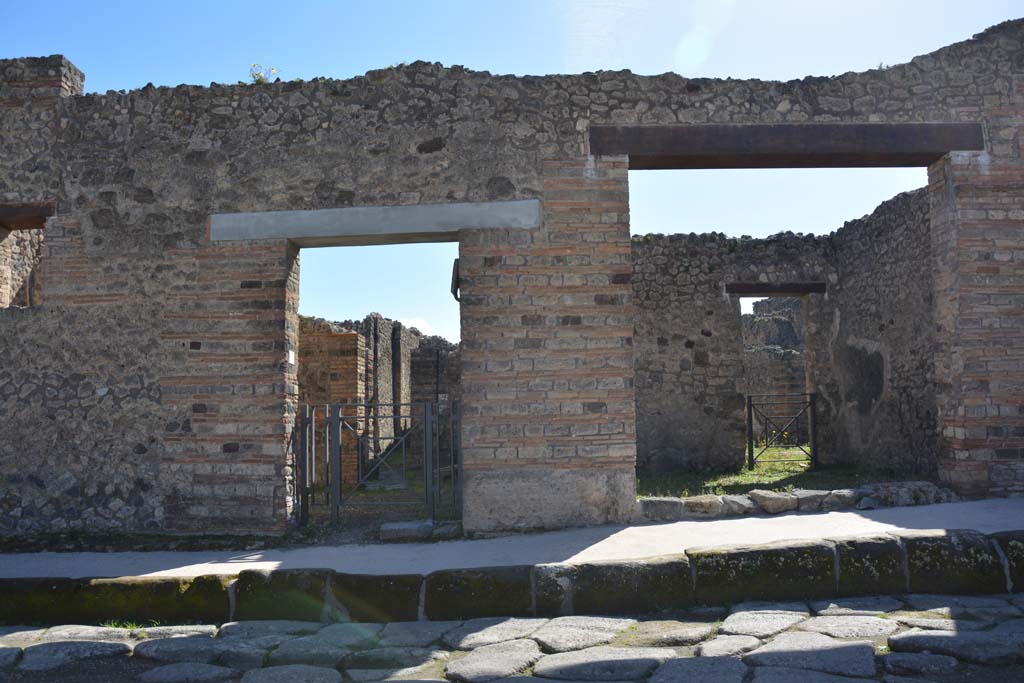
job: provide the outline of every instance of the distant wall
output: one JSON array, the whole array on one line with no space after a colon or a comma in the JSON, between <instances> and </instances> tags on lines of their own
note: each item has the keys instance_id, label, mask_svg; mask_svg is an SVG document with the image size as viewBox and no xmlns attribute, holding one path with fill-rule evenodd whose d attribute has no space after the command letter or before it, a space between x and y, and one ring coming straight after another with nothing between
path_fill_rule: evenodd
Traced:
<instances>
[{"instance_id":1,"label":"distant wall","mask_svg":"<svg viewBox=\"0 0 1024 683\"><path fill-rule=\"evenodd\" d=\"M819 450L823 461L854 461L874 468L936 475L937 452L931 259L927 197L925 189L900 195L880 205L871 215L848 223L831 235L819 237L784 234L765 239L729 239L717 234L634 237L634 292L638 308L635 347L639 467L655 469L737 468L742 463L745 428L744 398L747 393L765 393L766 386L818 393ZM826 281L828 294L803 296L801 323L790 323L778 312L741 324L738 300L725 294L725 283L736 282ZM744 353L744 343L794 342L803 337L804 353L764 345ZM762 314L784 304L758 303Z\"/></svg>"}]
</instances>

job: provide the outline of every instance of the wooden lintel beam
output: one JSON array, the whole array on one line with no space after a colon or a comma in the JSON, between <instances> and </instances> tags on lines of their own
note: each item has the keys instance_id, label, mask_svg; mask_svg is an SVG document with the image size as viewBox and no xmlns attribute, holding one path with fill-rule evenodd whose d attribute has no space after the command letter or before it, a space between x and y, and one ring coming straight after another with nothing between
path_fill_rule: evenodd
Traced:
<instances>
[{"instance_id":1,"label":"wooden lintel beam","mask_svg":"<svg viewBox=\"0 0 1024 683\"><path fill-rule=\"evenodd\" d=\"M806 123L802 124L702 124L680 125L596 125L590 127L590 148L593 155L628 156L631 170L664 169L849 167L888 167L927 166L951 151L981 151L985 149L982 125L975 123Z\"/></svg>"},{"instance_id":2,"label":"wooden lintel beam","mask_svg":"<svg viewBox=\"0 0 1024 683\"><path fill-rule=\"evenodd\" d=\"M27 203L0 203L0 228L10 230L40 229L44 227L47 218L55 215L56 209L54 202L31 202Z\"/></svg>"},{"instance_id":3,"label":"wooden lintel beam","mask_svg":"<svg viewBox=\"0 0 1024 683\"><path fill-rule=\"evenodd\" d=\"M826 293L826 283L817 281L807 282L765 283L757 282L738 282L726 283L725 288L726 293L735 295L768 297L773 296L800 296L808 294Z\"/></svg>"}]
</instances>

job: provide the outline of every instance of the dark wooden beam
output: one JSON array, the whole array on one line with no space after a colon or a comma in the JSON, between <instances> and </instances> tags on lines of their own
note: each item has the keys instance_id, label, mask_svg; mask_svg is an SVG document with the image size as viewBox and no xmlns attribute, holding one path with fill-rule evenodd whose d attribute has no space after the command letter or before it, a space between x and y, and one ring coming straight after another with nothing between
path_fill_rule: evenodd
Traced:
<instances>
[{"instance_id":1,"label":"dark wooden beam","mask_svg":"<svg viewBox=\"0 0 1024 683\"><path fill-rule=\"evenodd\" d=\"M44 227L46 219L55 215L55 204L51 202L37 202L33 203L0 203L0 228L10 230L40 229Z\"/></svg>"},{"instance_id":2,"label":"dark wooden beam","mask_svg":"<svg viewBox=\"0 0 1024 683\"><path fill-rule=\"evenodd\" d=\"M887 167L928 166L950 151L984 151L984 137L981 125L974 123L851 123L845 124L808 123L804 124L759 124L627 125L596 125L590 127L590 148L593 155L629 155L630 170L659 169L854 167Z\"/></svg>"},{"instance_id":3,"label":"dark wooden beam","mask_svg":"<svg viewBox=\"0 0 1024 683\"><path fill-rule=\"evenodd\" d=\"M725 288L726 293L735 295L768 297L773 296L798 296L826 292L826 283L818 281L806 282L769 283L753 282L738 282L726 283Z\"/></svg>"}]
</instances>

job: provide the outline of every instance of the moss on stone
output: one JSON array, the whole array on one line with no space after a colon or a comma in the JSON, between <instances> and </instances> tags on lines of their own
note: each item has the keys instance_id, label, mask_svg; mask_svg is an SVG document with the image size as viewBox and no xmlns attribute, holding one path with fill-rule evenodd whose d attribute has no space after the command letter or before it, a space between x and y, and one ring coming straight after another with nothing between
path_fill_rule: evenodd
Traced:
<instances>
[{"instance_id":1,"label":"moss on stone","mask_svg":"<svg viewBox=\"0 0 1024 683\"><path fill-rule=\"evenodd\" d=\"M997 541L1007 561L1008 574L1013 592L1024 592L1024 531L1013 531L993 534L993 538Z\"/></svg>"},{"instance_id":2,"label":"moss on stone","mask_svg":"<svg viewBox=\"0 0 1024 683\"><path fill-rule=\"evenodd\" d=\"M907 582L899 541L889 536L879 537L861 537L835 540L838 557L838 578L837 595L842 596L889 594L906 592Z\"/></svg>"},{"instance_id":3,"label":"moss on stone","mask_svg":"<svg viewBox=\"0 0 1024 683\"><path fill-rule=\"evenodd\" d=\"M353 621L374 622L410 621L418 619L419 598L423 577L419 575L361 575L337 573L331 577L330 586L335 603L342 608L344 616Z\"/></svg>"},{"instance_id":4,"label":"moss on stone","mask_svg":"<svg viewBox=\"0 0 1024 683\"><path fill-rule=\"evenodd\" d=\"M328 583L333 572L326 570L282 570L276 571L246 570L241 572L235 585L236 603L235 618L239 620L288 619L307 621L319 621L323 615Z\"/></svg>"},{"instance_id":5,"label":"moss on stone","mask_svg":"<svg viewBox=\"0 0 1024 683\"><path fill-rule=\"evenodd\" d=\"M431 573L426 577L425 604L426 617L433 620L460 619L493 616L528 616L532 613L531 584L531 566L514 566L471 569L444 570Z\"/></svg>"},{"instance_id":6,"label":"moss on stone","mask_svg":"<svg viewBox=\"0 0 1024 683\"><path fill-rule=\"evenodd\" d=\"M907 532L899 534L903 540L906 550L909 575L909 591L916 593L980 594L987 593L1001 593L1007 590L1005 573L991 539L981 533L965 530L952 530L943 532Z\"/></svg>"},{"instance_id":7,"label":"moss on stone","mask_svg":"<svg viewBox=\"0 0 1024 683\"><path fill-rule=\"evenodd\" d=\"M577 565L573 582L572 607L575 614L632 614L683 609L694 605L694 592L689 560L685 555L675 555L636 561L597 562Z\"/></svg>"},{"instance_id":8,"label":"moss on stone","mask_svg":"<svg viewBox=\"0 0 1024 683\"><path fill-rule=\"evenodd\" d=\"M835 593L834 558L834 547L830 541L769 544L760 546L702 549L687 552L695 574L695 598L698 603L719 604L752 600L789 600L833 597Z\"/></svg>"}]
</instances>

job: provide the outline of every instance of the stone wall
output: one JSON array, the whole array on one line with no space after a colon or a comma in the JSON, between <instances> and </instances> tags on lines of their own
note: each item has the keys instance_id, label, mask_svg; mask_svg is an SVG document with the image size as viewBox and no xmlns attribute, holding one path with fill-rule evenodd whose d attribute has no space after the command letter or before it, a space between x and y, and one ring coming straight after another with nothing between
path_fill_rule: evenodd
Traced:
<instances>
[{"instance_id":1,"label":"stone wall","mask_svg":"<svg viewBox=\"0 0 1024 683\"><path fill-rule=\"evenodd\" d=\"M36 229L9 231L0 227L0 308L36 305L41 302L40 292L35 271L42 254L43 231Z\"/></svg>"},{"instance_id":2,"label":"stone wall","mask_svg":"<svg viewBox=\"0 0 1024 683\"><path fill-rule=\"evenodd\" d=\"M873 213L823 237L779 235L763 240L707 235L644 236L634 239L635 294L639 310L634 343L636 349L639 465L652 468L736 467L741 464L745 429L744 398L747 393L817 392L821 460L856 462L875 469L936 475L938 452L933 358L935 353L931 277L930 235L927 194L924 189L900 195L880 205ZM738 300L724 293L727 282L795 282L826 281L828 294L804 296L798 325L780 313L780 304L754 303L763 314L740 321ZM803 347L803 351L767 345L768 341Z\"/></svg>"},{"instance_id":3,"label":"stone wall","mask_svg":"<svg viewBox=\"0 0 1024 683\"><path fill-rule=\"evenodd\" d=\"M593 124L645 124L977 121L987 129L986 152L948 154L931 166L929 191L937 338L936 377L943 474L964 488L997 489L1021 480L1024 416L1020 411L1024 335L1020 335L1024 209L1020 113L1024 96L1023 22L1016 21L892 68L786 82L637 75L625 71L519 78L419 62L350 79L265 84L162 87L80 96L82 75L62 57L0 61L0 202L55 201L58 214L47 222L38 273L43 305L0 312L0 521L5 533L106 527L122 531L282 531L292 519L294 494L288 446L297 403L298 251L283 240L211 243L207 222L213 213L539 198L543 224L532 230L465 230L460 235L465 527L474 532L624 521L634 512L635 415L627 157L590 157L587 133ZM729 353L718 318L689 348L668 336L664 355L636 368L637 383L680 372L680 364ZM706 373L682 379L714 414L730 413L737 391L727 378ZM697 267L691 278L702 304L715 301L710 281ZM730 339L739 339L738 314L731 308ZM715 306L688 308L702 320ZM46 477L24 472L29 458ZM690 267L675 272L686 288ZM647 419L667 419L660 405Z\"/></svg>"}]
</instances>

